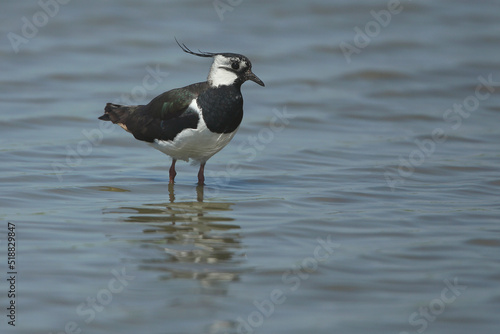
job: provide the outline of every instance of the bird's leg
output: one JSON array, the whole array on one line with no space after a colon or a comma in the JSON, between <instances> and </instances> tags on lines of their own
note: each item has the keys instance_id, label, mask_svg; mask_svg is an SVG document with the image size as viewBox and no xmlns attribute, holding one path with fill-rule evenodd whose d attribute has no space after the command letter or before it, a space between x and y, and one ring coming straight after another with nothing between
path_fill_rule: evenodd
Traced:
<instances>
[{"instance_id":1,"label":"bird's leg","mask_svg":"<svg viewBox=\"0 0 500 334\"><path fill-rule=\"evenodd\" d=\"M204 175L204 171L205 163L201 163L198 175L198 185L204 185L204 179L205 181Z\"/></svg>"},{"instance_id":2,"label":"bird's leg","mask_svg":"<svg viewBox=\"0 0 500 334\"><path fill-rule=\"evenodd\" d=\"M169 184L173 184L174 183L174 179L177 173L176 174L175 167L176 159L172 159L172 163L170 168L169 171Z\"/></svg>"}]
</instances>

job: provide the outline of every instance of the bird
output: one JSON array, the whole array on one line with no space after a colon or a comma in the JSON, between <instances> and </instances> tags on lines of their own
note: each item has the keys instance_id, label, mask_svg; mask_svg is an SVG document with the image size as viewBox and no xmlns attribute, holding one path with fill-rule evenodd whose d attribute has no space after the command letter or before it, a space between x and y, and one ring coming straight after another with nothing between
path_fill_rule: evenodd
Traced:
<instances>
[{"instance_id":1,"label":"bird","mask_svg":"<svg viewBox=\"0 0 500 334\"><path fill-rule=\"evenodd\" d=\"M177 173L175 168L177 160L190 161L200 165L198 173L198 184L203 186L205 181L204 172L206 162L228 144L237 132L243 117L243 100L241 92L241 87L244 82L250 80L261 86L265 86L264 82L252 72L252 64L248 58L241 54L225 52L221 53L216 53L201 51L195 52L176 39L178 46L186 53L200 57L205 57L213 59L206 81L192 84L184 87L172 89L157 96L145 105L123 105L112 103L107 103L103 114L98 119L116 124L131 134L138 140L143 141L172 158L169 174L169 184L174 184L174 180Z\"/></svg>"}]
</instances>

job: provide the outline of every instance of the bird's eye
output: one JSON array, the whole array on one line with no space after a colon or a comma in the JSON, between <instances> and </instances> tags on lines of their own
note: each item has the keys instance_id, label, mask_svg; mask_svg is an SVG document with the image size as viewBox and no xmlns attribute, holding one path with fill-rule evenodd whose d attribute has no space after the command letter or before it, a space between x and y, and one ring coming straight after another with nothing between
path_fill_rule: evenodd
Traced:
<instances>
[{"instance_id":1,"label":"bird's eye","mask_svg":"<svg viewBox=\"0 0 500 334\"><path fill-rule=\"evenodd\" d=\"M237 62L233 62L231 65L232 69L236 70L239 69L239 63Z\"/></svg>"}]
</instances>

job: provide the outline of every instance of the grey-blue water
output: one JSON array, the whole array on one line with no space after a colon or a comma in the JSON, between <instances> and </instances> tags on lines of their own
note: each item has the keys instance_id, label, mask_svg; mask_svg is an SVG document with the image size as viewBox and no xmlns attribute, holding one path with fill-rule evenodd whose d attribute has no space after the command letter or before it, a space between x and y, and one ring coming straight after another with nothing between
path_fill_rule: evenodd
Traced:
<instances>
[{"instance_id":1,"label":"grey-blue water","mask_svg":"<svg viewBox=\"0 0 500 334\"><path fill-rule=\"evenodd\" d=\"M0 328L2 333L216 333L498 333L500 301L500 126L500 14L498 1L248 1L29 0L1 2L0 47L0 183ZM174 36L194 50L242 53L251 59L254 71L267 85L263 88L251 82L244 83L245 114L241 128L231 143L206 164L206 187L196 187L197 167L179 161L175 187L168 187L169 158L117 127L98 121L106 102L143 104L166 90L205 80L211 60L184 54L175 43ZM8 221L15 226L15 285L9 283ZM9 322L11 300L16 304L14 328Z\"/></svg>"}]
</instances>

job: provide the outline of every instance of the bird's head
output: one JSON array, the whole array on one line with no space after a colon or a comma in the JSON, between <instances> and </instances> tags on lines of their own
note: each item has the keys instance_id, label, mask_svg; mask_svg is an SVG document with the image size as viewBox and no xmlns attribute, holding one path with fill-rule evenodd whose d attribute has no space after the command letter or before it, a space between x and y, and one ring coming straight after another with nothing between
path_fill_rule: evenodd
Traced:
<instances>
[{"instance_id":1,"label":"bird's head","mask_svg":"<svg viewBox=\"0 0 500 334\"><path fill-rule=\"evenodd\" d=\"M208 82L212 87L216 87L224 85L240 85L249 80L253 81L262 86L265 86L262 80L251 71L252 65L249 59L243 55L232 53L216 53L204 52L197 50L200 52L193 52L183 44L181 44L176 40L177 43L184 52L202 57L213 57L213 62L208 77Z\"/></svg>"}]
</instances>

